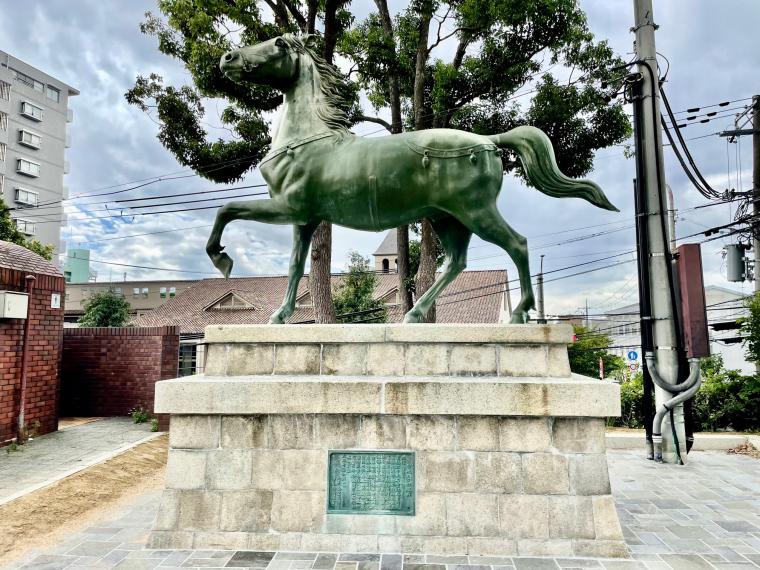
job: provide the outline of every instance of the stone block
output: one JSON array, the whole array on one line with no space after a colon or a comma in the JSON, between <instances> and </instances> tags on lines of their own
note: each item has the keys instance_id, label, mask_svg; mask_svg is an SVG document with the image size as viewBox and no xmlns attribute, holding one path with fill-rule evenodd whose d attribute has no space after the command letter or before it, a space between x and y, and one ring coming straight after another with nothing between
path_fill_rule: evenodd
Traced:
<instances>
[{"instance_id":1,"label":"stone block","mask_svg":"<svg viewBox=\"0 0 760 570\"><path fill-rule=\"evenodd\" d=\"M274 367L274 360L275 346L272 344L228 344L227 363L225 375L230 376L253 375L269 375L273 373ZM206 370L206 375L211 375Z\"/></svg>"},{"instance_id":2,"label":"stone block","mask_svg":"<svg viewBox=\"0 0 760 570\"><path fill-rule=\"evenodd\" d=\"M442 535L446 534L446 512L445 495L440 493L432 493L418 492L416 499L416 507L414 516L409 516L397 517L396 523L397 531L400 535Z\"/></svg>"},{"instance_id":3,"label":"stone block","mask_svg":"<svg viewBox=\"0 0 760 570\"><path fill-rule=\"evenodd\" d=\"M475 464L472 454L465 452L441 451L430 451L426 452L417 452L417 465L419 470L417 482L419 491L432 492L445 492L449 493L475 490Z\"/></svg>"},{"instance_id":4,"label":"stone block","mask_svg":"<svg viewBox=\"0 0 760 570\"><path fill-rule=\"evenodd\" d=\"M405 354L405 376L431 376L448 374L449 370L449 347L444 344L411 344L406 347Z\"/></svg>"},{"instance_id":5,"label":"stone block","mask_svg":"<svg viewBox=\"0 0 760 570\"><path fill-rule=\"evenodd\" d=\"M595 532L596 539L615 540L623 540L622 530L616 510L614 501L612 495L591 496L592 503Z\"/></svg>"},{"instance_id":6,"label":"stone block","mask_svg":"<svg viewBox=\"0 0 760 570\"><path fill-rule=\"evenodd\" d=\"M500 345L498 351L498 359L499 365L498 376L546 377L548 373L548 364L547 347L540 345L536 346L528 345Z\"/></svg>"},{"instance_id":7,"label":"stone block","mask_svg":"<svg viewBox=\"0 0 760 570\"><path fill-rule=\"evenodd\" d=\"M525 494L567 494L569 490L568 465L566 456L547 453L538 453L522 454L522 467L523 487Z\"/></svg>"},{"instance_id":8,"label":"stone block","mask_svg":"<svg viewBox=\"0 0 760 570\"><path fill-rule=\"evenodd\" d=\"M273 490L278 489L282 489L284 484L284 477L282 452L274 450L256 450L251 452L252 470L251 487L255 489Z\"/></svg>"},{"instance_id":9,"label":"stone block","mask_svg":"<svg viewBox=\"0 0 760 570\"><path fill-rule=\"evenodd\" d=\"M260 533L249 533L248 538L248 543L247 548L254 551L267 552L276 551L280 550L281 535L272 533L268 534Z\"/></svg>"},{"instance_id":10,"label":"stone block","mask_svg":"<svg viewBox=\"0 0 760 570\"><path fill-rule=\"evenodd\" d=\"M252 454L250 450L227 449L208 452L206 475L206 486L210 489L241 489L250 488L252 479Z\"/></svg>"},{"instance_id":11,"label":"stone block","mask_svg":"<svg viewBox=\"0 0 760 570\"><path fill-rule=\"evenodd\" d=\"M206 359L204 369L204 374L208 376L222 376L226 375L228 346L224 345L212 344L214 345L208 345L206 351Z\"/></svg>"},{"instance_id":12,"label":"stone block","mask_svg":"<svg viewBox=\"0 0 760 570\"><path fill-rule=\"evenodd\" d=\"M428 324L385 324L385 342L424 343L484 343L541 344L545 343L566 345L572 341L572 328L568 325L532 325L487 324L483 323L471 324L459 323L455 324L436 324L432 327ZM365 325L352 325L359 328Z\"/></svg>"},{"instance_id":13,"label":"stone block","mask_svg":"<svg viewBox=\"0 0 760 570\"><path fill-rule=\"evenodd\" d=\"M157 515L153 525L153 530L173 530L177 529L179 497L179 491L169 489L165 489L162 494L159 504Z\"/></svg>"},{"instance_id":14,"label":"stone block","mask_svg":"<svg viewBox=\"0 0 760 570\"><path fill-rule=\"evenodd\" d=\"M493 493L522 493L521 466L521 459L519 453L499 452L477 452L475 456L475 488L478 492Z\"/></svg>"},{"instance_id":15,"label":"stone block","mask_svg":"<svg viewBox=\"0 0 760 570\"><path fill-rule=\"evenodd\" d=\"M243 491L230 491L222 493L222 500L220 520L220 528L224 531L257 532L267 532L270 527L273 498L273 492L265 490L245 490ZM245 548L247 544L240 547Z\"/></svg>"},{"instance_id":16,"label":"stone block","mask_svg":"<svg viewBox=\"0 0 760 570\"><path fill-rule=\"evenodd\" d=\"M326 487L327 473L327 453L323 450L285 450L281 452L283 471L284 489L293 490L301 490L324 491Z\"/></svg>"},{"instance_id":17,"label":"stone block","mask_svg":"<svg viewBox=\"0 0 760 570\"><path fill-rule=\"evenodd\" d=\"M378 537L375 535L341 535L341 552L358 553L378 553Z\"/></svg>"},{"instance_id":18,"label":"stone block","mask_svg":"<svg viewBox=\"0 0 760 570\"><path fill-rule=\"evenodd\" d=\"M215 449L220 446L221 418L218 416L172 415L171 420L169 447L173 449Z\"/></svg>"},{"instance_id":19,"label":"stone block","mask_svg":"<svg viewBox=\"0 0 760 570\"><path fill-rule=\"evenodd\" d=\"M500 535L499 522L499 504L498 495L467 493L446 494L447 534L455 536L496 536Z\"/></svg>"},{"instance_id":20,"label":"stone block","mask_svg":"<svg viewBox=\"0 0 760 570\"><path fill-rule=\"evenodd\" d=\"M498 498L499 506L499 518L501 534L510 538L522 538L545 539L549 537L548 504L548 497L543 495L503 495Z\"/></svg>"},{"instance_id":21,"label":"stone block","mask_svg":"<svg viewBox=\"0 0 760 570\"><path fill-rule=\"evenodd\" d=\"M605 453L600 453L596 454L578 454L569 456L569 463L570 487L571 491L578 495L607 495L611 494L610 482L607 462Z\"/></svg>"},{"instance_id":22,"label":"stone block","mask_svg":"<svg viewBox=\"0 0 760 570\"><path fill-rule=\"evenodd\" d=\"M409 418L407 425L406 441L409 448L419 450L452 450L456 449L456 424L454 418L450 416L414 416Z\"/></svg>"},{"instance_id":23,"label":"stone block","mask_svg":"<svg viewBox=\"0 0 760 570\"><path fill-rule=\"evenodd\" d=\"M319 532L323 525L325 514L325 493L317 491L308 491L276 490L274 494L272 510L271 529L278 532Z\"/></svg>"},{"instance_id":24,"label":"stone block","mask_svg":"<svg viewBox=\"0 0 760 570\"><path fill-rule=\"evenodd\" d=\"M150 535L146 547L152 549L193 549L193 533L188 531L173 531L153 530Z\"/></svg>"},{"instance_id":25,"label":"stone block","mask_svg":"<svg viewBox=\"0 0 760 570\"><path fill-rule=\"evenodd\" d=\"M550 538L595 538L594 521L591 498L580 496L550 496L549 501L549 528Z\"/></svg>"},{"instance_id":26,"label":"stone block","mask_svg":"<svg viewBox=\"0 0 760 570\"><path fill-rule=\"evenodd\" d=\"M623 558L627 558L629 554L628 548L625 542L621 540L599 540L577 539L572 541L572 545L573 555L581 557Z\"/></svg>"},{"instance_id":27,"label":"stone block","mask_svg":"<svg viewBox=\"0 0 760 570\"><path fill-rule=\"evenodd\" d=\"M548 355L548 370L547 375L553 377L561 378L570 377L571 373L568 354L566 345L555 346L550 345L547 347Z\"/></svg>"},{"instance_id":28,"label":"stone block","mask_svg":"<svg viewBox=\"0 0 760 570\"><path fill-rule=\"evenodd\" d=\"M268 426L267 417L262 415L256 415L254 416L223 416L221 427L221 444L222 448L235 448L240 449L263 448L267 447L268 439Z\"/></svg>"},{"instance_id":29,"label":"stone block","mask_svg":"<svg viewBox=\"0 0 760 570\"><path fill-rule=\"evenodd\" d=\"M308 552L340 552L341 546L341 535L337 534L320 534L308 533L302 535L301 542L301 550Z\"/></svg>"},{"instance_id":30,"label":"stone block","mask_svg":"<svg viewBox=\"0 0 760 570\"><path fill-rule=\"evenodd\" d=\"M605 420L601 418L555 418L552 427L552 439L554 447L559 451L565 453L605 453Z\"/></svg>"},{"instance_id":31,"label":"stone block","mask_svg":"<svg viewBox=\"0 0 760 570\"><path fill-rule=\"evenodd\" d=\"M405 346L400 344L378 343L367 344L366 367L366 374L372 376L404 376L404 371L405 358L404 354Z\"/></svg>"},{"instance_id":32,"label":"stone block","mask_svg":"<svg viewBox=\"0 0 760 570\"><path fill-rule=\"evenodd\" d=\"M488 375L493 376L497 374L497 364L496 347L492 345L453 345L450 350L449 363L449 374L457 376L481 376Z\"/></svg>"},{"instance_id":33,"label":"stone block","mask_svg":"<svg viewBox=\"0 0 760 570\"><path fill-rule=\"evenodd\" d=\"M458 440L457 447L462 450L485 451L500 450L499 441L499 423L497 418L484 416L461 416L457 418L457 434Z\"/></svg>"},{"instance_id":34,"label":"stone block","mask_svg":"<svg viewBox=\"0 0 760 570\"><path fill-rule=\"evenodd\" d=\"M317 344L289 345L283 344L279 344L275 346L274 369L274 375L299 374L307 374L316 375L320 374L320 362L321 346Z\"/></svg>"},{"instance_id":35,"label":"stone block","mask_svg":"<svg viewBox=\"0 0 760 570\"><path fill-rule=\"evenodd\" d=\"M350 376L362 375L366 374L367 344L362 344L347 343L345 344L326 344L322 346L322 364L321 373L325 375L352 375Z\"/></svg>"},{"instance_id":36,"label":"stone block","mask_svg":"<svg viewBox=\"0 0 760 570\"><path fill-rule=\"evenodd\" d=\"M565 557L572 555L573 549L571 540L557 539L535 540L537 539L518 539L517 544L518 556L542 556Z\"/></svg>"},{"instance_id":37,"label":"stone block","mask_svg":"<svg viewBox=\"0 0 760 570\"><path fill-rule=\"evenodd\" d=\"M202 491L196 490L190 491L182 491L179 498L178 528L184 530L209 530L214 531L219 530L221 499L221 495L219 492L204 490Z\"/></svg>"},{"instance_id":38,"label":"stone block","mask_svg":"<svg viewBox=\"0 0 760 570\"><path fill-rule=\"evenodd\" d=\"M294 343L298 344L327 342L340 343L359 343L382 342L386 339L387 324L286 324L274 327L264 324L259 325L210 325L206 327L204 337L209 344L220 343Z\"/></svg>"},{"instance_id":39,"label":"stone block","mask_svg":"<svg viewBox=\"0 0 760 570\"><path fill-rule=\"evenodd\" d=\"M337 415L329 414L316 416L316 430L315 439L321 447L328 449L342 449L358 447L361 421L361 416L355 415Z\"/></svg>"},{"instance_id":40,"label":"stone block","mask_svg":"<svg viewBox=\"0 0 760 570\"><path fill-rule=\"evenodd\" d=\"M313 449L320 446L315 437L315 425L316 419L314 414L287 414L283 415L275 415L269 416L269 444L272 449Z\"/></svg>"},{"instance_id":41,"label":"stone block","mask_svg":"<svg viewBox=\"0 0 760 570\"><path fill-rule=\"evenodd\" d=\"M423 537L421 544L421 549L414 552L425 553L435 553L439 555L461 555L466 554L467 543L465 537L447 536L443 537ZM400 552L412 552L409 550L403 550ZM405 543L402 540L402 545Z\"/></svg>"},{"instance_id":42,"label":"stone block","mask_svg":"<svg viewBox=\"0 0 760 570\"><path fill-rule=\"evenodd\" d=\"M205 483L207 456L208 451L202 450L197 451L177 449L171 449L168 454L166 469L165 484L167 489L201 489L205 487Z\"/></svg>"},{"instance_id":43,"label":"stone block","mask_svg":"<svg viewBox=\"0 0 760 570\"><path fill-rule=\"evenodd\" d=\"M351 533L358 535L389 535L396 534L396 520L403 517L388 515L375 515L371 516L363 515L333 515L336 516L342 516L350 518Z\"/></svg>"},{"instance_id":44,"label":"stone block","mask_svg":"<svg viewBox=\"0 0 760 570\"><path fill-rule=\"evenodd\" d=\"M403 449L407 447L406 428L406 418L401 416L385 415L380 416L376 415L370 415L368 416L361 416L358 438L358 447L366 449Z\"/></svg>"},{"instance_id":45,"label":"stone block","mask_svg":"<svg viewBox=\"0 0 760 570\"><path fill-rule=\"evenodd\" d=\"M467 553L472 556L512 556L517 554L517 544L515 540L507 538L497 537L466 537ZM476 561L470 563L476 565Z\"/></svg>"},{"instance_id":46,"label":"stone block","mask_svg":"<svg viewBox=\"0 0 760 570\"><path fill-rule=\"evenodd\" d=\"M239 550L246 549L248 545L248 534L244 532L213 532L202 531L194 533L193 541L193 548L207 550Z\"/></svg>"},{"instance_id":47,"label":"stone block","mask_svg":"<svg viewBox=\"0 0 760 570\"><path fill-rule=\"evenodd\" d=\"M501 450L506 451L534 452L539 451L548 451L551 446L551 435L548 418L508 417L501 417L499 421L499 445Z\"/></svg>"}]
</instances>

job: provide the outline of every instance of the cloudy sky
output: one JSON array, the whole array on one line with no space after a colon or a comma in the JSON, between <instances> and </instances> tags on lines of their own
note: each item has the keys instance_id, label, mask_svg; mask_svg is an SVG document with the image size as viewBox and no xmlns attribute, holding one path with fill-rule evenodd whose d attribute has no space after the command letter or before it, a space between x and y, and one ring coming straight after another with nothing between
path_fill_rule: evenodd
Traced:
<instances>
[{"instance_id":1,"label":"cloudy sky","mask_svg":"<svg viewBox=\"0 0 760 570\"><path fill-rule=\"evenodd\" d=\"M138 74L159 73L170 83L181 84L189 79L183 68L157 51L154 39L140 34L138 26L146 10L155 10L155 0L0 0L0 49L76 87L82 94L71 101L76 119L72 125L73 144L68 156L72 169L67 181L71 196L97 192L107 187L128 188L130 183L185 171L156 139L157 126L150 117L125 103L123 96ZM751 188L751 142L728 146L725 139L709 135L732 125L731 113L739 112L753 94L760 94L760 38L755 27L760 18L760 3L755 0L654 0L658 50L671 62L666 88L674 111L736 100L711 123L690 125L683 132L702 171L715 188ZM505 219L528 238L534 272L541 254L545 255L544 270L552 271L634 249L632 182L635 162L625 157L620 146L598 151L591 178L600 184L622 213L605 212L576 199L559 201L524 187L512 177L506 177L498 205ZM214 210L107 220L82 219L102 215L98 198L71 200L69 226L62 232L70 247L89 247L93 258L104 262L182 269L188 273L130 268L104 263L95 264L100 280L141 278L195 278L216 275L203 250ZM633 258L624 256L546 275L547 313L576 312L588 302L592 314L636 301L635 264L608 265ZM238 221L230 226L223 241L236 262L234 276L286 273L291 228ZM679 212L676 234L683 237L732 220L730 205L691 209L705 202L684 176L670 151L666 149L667 175ZM632 0L580 0L595 35L609 40L617 53L631 53ZM369 256L382 239L382 235L335 228L333 262L335 270L342 270L350 248ZM470 253L470 269L506 268L516 278L515 268L499 248L474 238ZM127 194L135 197L199 191L213 186L196 177L161 181ZM729 240L717 240L702 246L707 283L741 289L741 284L727 284L720 249ZM209 133L222 137L224 132L214 130L214 105L210 106ZM373 133L378 125L364 124L354 128L358 134ZM259 174L253 170L242 184L260 183ZM584 275L567 276L580 270L602 268ZM354 2L360 11L368 9L369 1Z\"/></svg>"}]
</instances>

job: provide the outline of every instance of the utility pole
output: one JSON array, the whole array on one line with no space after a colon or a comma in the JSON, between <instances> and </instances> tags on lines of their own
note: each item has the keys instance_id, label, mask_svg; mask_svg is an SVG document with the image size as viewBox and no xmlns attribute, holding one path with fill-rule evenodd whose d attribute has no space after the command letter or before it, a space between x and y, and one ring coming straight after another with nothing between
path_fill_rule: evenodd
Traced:
<instances>
[{"instance_id":1,"label":"utility pole","mask_svg":"<svg viewBox=\"0 0 760 570\"><path fill-rule=\"evenodd\" d=\"M649 296L650 314L642 314L642 327L651 328L652 351L660 378L667 384L677 384L679 379L679 360L674 288L667 231L666 192L661 137L658 68L656 57L655 36L656 25L653 17L652 0L634 0L635 24L635 50L640 78L640 99L634 107L637 136L636 154L639 172L637 182L640 186L643 211L637 212L646 227L647 242L639 255L645 257L640 261L648 265L649 282L645 288ZM673 435L674 430L685 454L685 434L682 405L678 405L673 412L675 430L671 428L670 415L663 421L661 434L652 434L656 444L662 441L662 460L668 463L677 463L677 456ZM674 396L657 386L654 391L657 410Z\"/></svg>"},{"instance_id":2,"label":"utility pole","mask_svg":"<svg viewBox=\"0 0 760 570\"><path fill-rule=\"evenodd\" d=\"M753 97L752 117L753 137L752 135L753 147L753 187L752 191L753 207L753 236L754 258L755 262L754 269L754 290L756 294L760 291L760 279L758 279L758 272L760 272L760 241L757 236L760 232L760 222L758 222L758 216L760 216L760 94ZM757 371L760 372L760 363L756 363Z\"/></svg>"},{"instance_id":3,"label":"utility pole","mask_svg":"<svg viewBox=\"0 0 760 570\"><path fill-rule=\"evenodd\" d=\"M540 257L540 269L537 278L537 308L538 316L537 320L539 324L546 324L544 300L544 288L543 263L545 255L543 253Z\"/></svg>"}]
</instances>

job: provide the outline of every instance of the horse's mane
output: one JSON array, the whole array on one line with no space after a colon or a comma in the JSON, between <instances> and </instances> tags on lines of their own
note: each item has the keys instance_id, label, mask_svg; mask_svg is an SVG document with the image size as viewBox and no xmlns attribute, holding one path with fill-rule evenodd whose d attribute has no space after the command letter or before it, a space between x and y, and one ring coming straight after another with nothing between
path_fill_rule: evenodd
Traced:
<instances>
[{"instance_id":1,"label":"horse's mane","mask_svg":"<svg viewBox=\"0 0 760 570\"><path fill-rule=\"evenodd\" d=\"M280 37L286 42L290 48L307 55L311 58L320 77L322 98L316 105L316 114L331 130L348 131L351 125L348 115L349 110L353 103L352 93L343 75L332 65L327 63L325 59L316 51L304 43L302 39L292 33L285 33Z\"/></svg>"}]
</instances>

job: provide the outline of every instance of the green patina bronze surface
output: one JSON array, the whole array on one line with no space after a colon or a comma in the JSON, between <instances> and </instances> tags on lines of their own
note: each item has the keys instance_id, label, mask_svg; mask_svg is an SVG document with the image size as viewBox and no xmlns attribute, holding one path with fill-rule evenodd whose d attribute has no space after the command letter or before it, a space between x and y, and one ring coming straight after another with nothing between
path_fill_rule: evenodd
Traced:
<instances>
[{"instance_id":1,"label":"green patina bronze surface","mask_svg":"<svg viewBox=\"0 0 760 570\"><path fill-rule=\"evenodd\" d=\"M327 512L335 514L378 514L415 515L415 457L413 452L349 451L329 451Z\"/></svg>"},{"instance_id":2,"label":"green patina bronze surface","mask_svg":"<svg viewBox=\"0 0 760 570\"><path fill-rule=\"evenodd\" d=\"M271 199L230 203L219 209L206 249L214 264L227 277L234 264L219 242L226 224L238 219L293 225L294 237L286 295L281 307L269 318L271 323L283 323L294 311L298 283L302 276L312 235L322 220L360 230L380 231L429 217L445 251L447 262L440 277L405 316L404 322L419 322L445 287L466 267L468 244L473 233L505 250L518 269L522 297L512 314L512 322L525 323L534 304L526 239L509 226L499 214L496 203L503 177L501 148L516 152L532 185L549 197L581 197L597 207L617 211L597 185L590 181L569 179L558 170L550 139L540 130L526 125L501 134L486 136L450 129L433 129L373 138L356 137L348 130L350 123L346 111L351 102L342 76L315 51L315 37L287 35L224 54L220 64L223 73L236 82L273 85L284 93L284 106L274 132L271 151L260 164L261 173L268 185Z\"/></svg>"}]
</instances>

